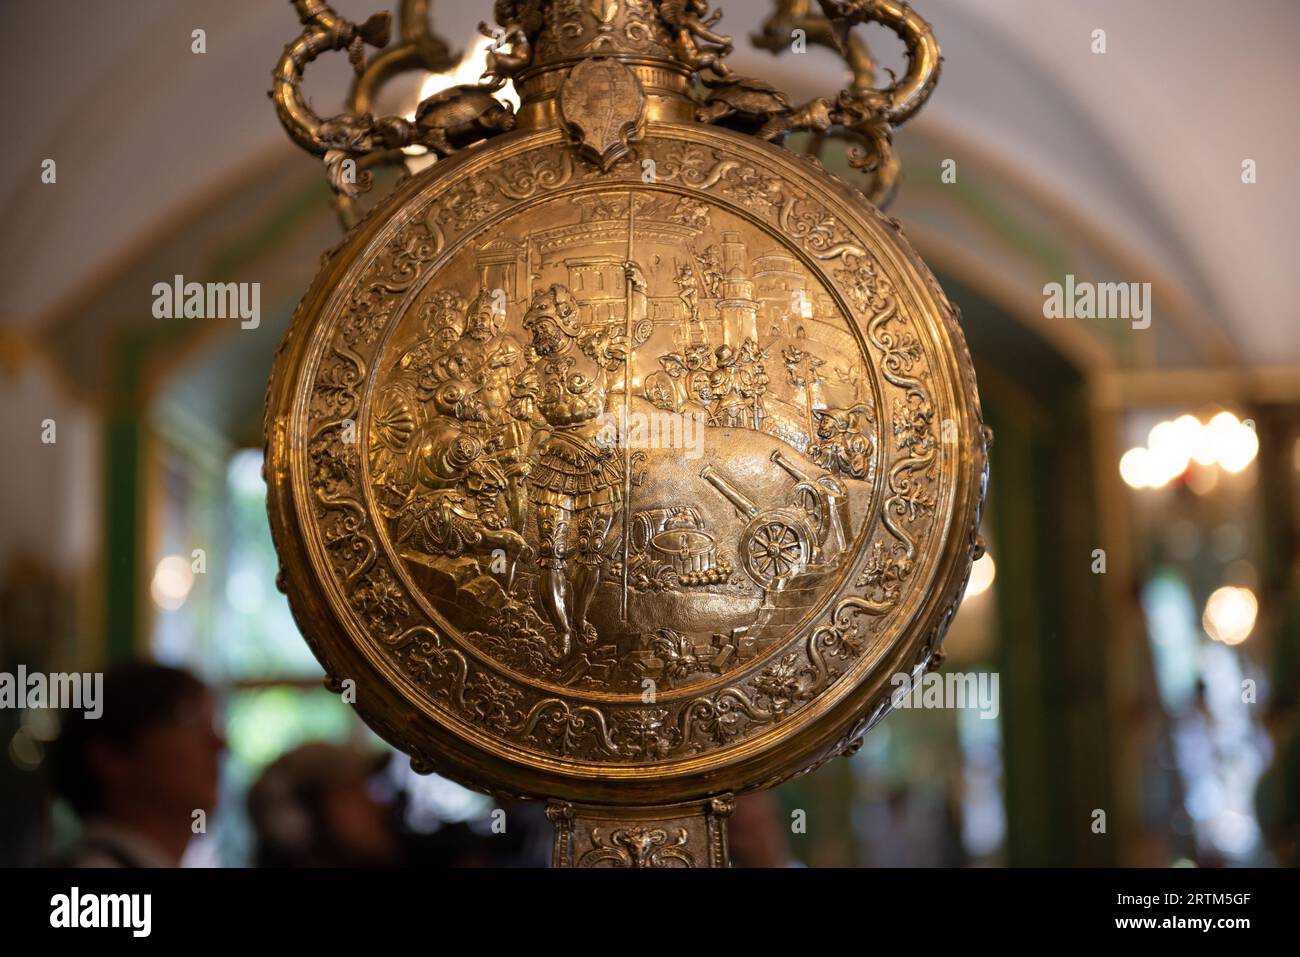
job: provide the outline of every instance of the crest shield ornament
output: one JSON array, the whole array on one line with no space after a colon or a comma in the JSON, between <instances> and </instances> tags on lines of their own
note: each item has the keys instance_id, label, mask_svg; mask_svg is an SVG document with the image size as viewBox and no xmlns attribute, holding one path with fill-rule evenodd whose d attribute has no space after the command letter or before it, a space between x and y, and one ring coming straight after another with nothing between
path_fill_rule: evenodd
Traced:
<instances>
[{"instance_id":1,"label":"crest shield ornament","mask_svg":"<svg viewBox=\"0 0 1300 957\"><path fill-rule=\"evenodd\" d=\"M645 108L645 95L634 73L614 59L588 59L580 62L570 71L561 88L559 96L560 111L564 121L586 156L606 171L628 152L630 142L640 138Z\"/></svg>"},{"instance_id":2,"label":"crest shield ornament","mask_svg":"<svg viewBox=\"0 0 1300 957\"><path fill-rule=\"evenodd\" d=\"M772 786L846 752L889 711L893 676L935 667L975 556L989 442L957 313L897 227L857 190L779 145L788 131L834 125L873 147L879 173L892 162L887 135L932 89L939 58L927 25L907 6L884 3L831 5L845 24L877 18L908 40L909 73L887 89L794 105L769 85L734 75L724 61L731 47L700 0L587 3L541 0L502 3L483 84L438 92L409 120L354 111L321 121L297 97L303 66L324 49L347 49L364 72L364 44L375 38L313 0L299 0L304 37L286 49L273 94L285 122L336 174L339 154L362 160L417 145L446 157L400 184L327 257L278 354L266 401L268 510L292 611L334 688L351 678L361 718L426 770L490 792L550 800L558 866L721 866L727 862L725 823L736 792ZM517 113L494 97L507 80L521 95Z\"/></svg>"}]
</instances>

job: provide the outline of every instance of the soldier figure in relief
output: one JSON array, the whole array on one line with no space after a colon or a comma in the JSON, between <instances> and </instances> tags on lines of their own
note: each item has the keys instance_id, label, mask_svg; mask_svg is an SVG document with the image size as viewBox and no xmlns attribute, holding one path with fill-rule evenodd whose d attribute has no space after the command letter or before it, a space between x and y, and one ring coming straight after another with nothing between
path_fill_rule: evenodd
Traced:
<instances>
[{"instance_id":1,"label":"soldier figure in relief","mask_svg":"<svg viewBox=\"0 0 1300 957\"><path fill-rule=\"evenodd\" d=\"M431 419L413 434L409 445L410 469L413 491L396 516L395 533L398 542L425 554L457 558L468 553L483 554L500 548L511 563L532 553L521 534L507 527L507 516L503 507L507 481L500 468L484 452L484 445L474 432L480 417L469 384L450 379L440 384L433 394Z\"/></svg>"},{"instance_id":2,"label":"soldier figure in relief","mask_svg":"<svg viewBox=\"0 0 1300 957\"><path fill-rule=\"evenodd\" d=\"M737 364L737 356L731 348L724 344L717 348L715 354L715 368L709 375L709 393L711 400L709 415L709 425L731 428L747 426L746 415L746 403L743 392L746 376L744 371Z\"/></svg>"},{"instance_id":3,"label":"soldier figure in relief","mask_svg":"<svg viewBox=\"0 0 1300 957\"><path fill-rule=\"evenodd\" d=\"M536 359L515 392L531 395L546 434L537 449L529 479L530 502L538 527L539 602L555 633L554 658L567 657L574 637L585 644L593 644L598 634L586 617L600 581L606 546L623 501L624 472L619 449L599 440L609 404L609 374L621 371L628 355L624 336L582 326L576 301L566 286L554 285L536 292L524 320Z\"/></svg>"},{"instance_id":4,"label":"soldier figure in relief","mask_svg":"<svg viewBox=\"0 0 1300 957\"><path fill-rule=\"evenodd\" d=\"M441 290L433 294L421 307L420 312L424 334L399 358L398 367L413 374L424 399L428 399L441 382L454 377L437 365L462 336L465 323L465 300L460 294L450 290Z\"/></svg>"},{"instance_id":5,"label":"soldier figure in relief","mask_svg":"<svg viewBox=\"0 0 1300 957\"><path fill-rule=\"evenodd\" d=\"M524 349L514 337L500 330L506 314L495 302L496 293L484 290L469 307L462 336L447 352L446 362L457 376L473 384L476 389L474 399L480 418L475 428L484 441L484 449L500 467L508 483L506 495L511 527L522 533L526 506L525 478L529 469L526 458L528 437L526 424L513 414L517 406L512 397L512 385L524 367Z\"/></svg>"}]
</instances>

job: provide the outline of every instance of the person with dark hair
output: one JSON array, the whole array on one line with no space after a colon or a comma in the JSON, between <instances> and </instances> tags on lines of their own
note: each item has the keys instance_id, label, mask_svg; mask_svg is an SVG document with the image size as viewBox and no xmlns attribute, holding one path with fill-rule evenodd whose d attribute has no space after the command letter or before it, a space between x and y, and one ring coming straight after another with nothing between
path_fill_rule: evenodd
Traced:
<instances>
[{"instance_id":1,"label":"person with dark hair","mask_svg":"<svg viewBox=\"0 0 1300 957\"><path fill-rule=\"evenodd\" d=\"M397 865L400 853L390 804L376 796L370 787L371 779L387 765L391 755L354 746L320 741L305 743L280 756L266 768L248 793L248 809L257 839L256 866L263 867L377 867Z\"/></svg>"},{"instance_id":2,"label":"person with dark hair","mask_svg":"<svg viewBox=\"0 0 1300 957\"><path fill-rule=\"evenodd\" d=\"M56 793L68 801L81 819L84 830L79 843L61 864L80 867L177 867L200 821L213 810L217 802L220 756L225 744L215 727L215 702L209 690L189 672L148 662L132 662L111 668L104 676L101 716L93 719L78 711L65 715L61 733L53 749L53 785Z\"/></svg>"}]
</instances>

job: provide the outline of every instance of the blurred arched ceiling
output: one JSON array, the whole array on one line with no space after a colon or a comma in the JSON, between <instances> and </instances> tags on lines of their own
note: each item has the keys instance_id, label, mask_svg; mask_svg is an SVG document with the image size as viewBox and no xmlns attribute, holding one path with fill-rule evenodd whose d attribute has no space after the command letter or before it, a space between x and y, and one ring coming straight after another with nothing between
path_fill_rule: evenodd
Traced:
<instances>
[{"instance_id":1,"label":"blurred arched ceiling","mask_svg":"<svg viewBox=\"0 0 1300 957\"><path fill-rule=\"evenodd\" d=\"M944 79L916 125L977 148L1072 206L1077 215L1177 278L1208 321L1221 327L1243 362L1273 365L1300 361L1293 256L1300 187L1293 173L1300 137L1293 101L1299 72L1292 53L1300 30L1300 5L1292 0L1252 0L1230 6L1210 0L916 0L915 7L933 23L945 51ZM10 146L0 157L5 228L0 254L4 277L3 323L30 329L61 314L199 203L291 151L266 98L272 64L299 26L288 1L43 0L2 6L0 28L11 43L3 65ZM827 50L777 58L749 48L748 39L770 8L758 0L723 0L723 27L739 40L733 65L807 96L837 89L844 71ZM490 12L489 0L453 4L435 1L435 27L453 46L462 47ZM334 109L349 77L343 56L316 63L306 84L322 113ZM335 7L355 20L394 4L376 0L338 0ZM884 63L900 63L898 47L873 28L868 37ZM57 160L57 184L40 184L41 160ZM1257 161L1259 184L1240 183L1241 162ZM1092 30L1106 30L1108 53L1090 52ZM207 33L207 53L191 53L191 30ZM1146 276L1107 277L1140 283Z\"/></svg>"}]
</instances>

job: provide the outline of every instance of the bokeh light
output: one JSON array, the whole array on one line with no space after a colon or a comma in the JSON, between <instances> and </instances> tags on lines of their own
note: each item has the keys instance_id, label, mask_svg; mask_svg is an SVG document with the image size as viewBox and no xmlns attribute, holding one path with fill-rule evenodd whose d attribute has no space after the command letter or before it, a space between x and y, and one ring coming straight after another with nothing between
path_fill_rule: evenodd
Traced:
<instances>
[{"instance_id":1,"label":"bokeh light","mask_svg":"<svg viewBox=\"0 0 1300 957\"><path fill-rule=\"evenodd\" d=\"M1201 494L1206 494L1218 484L1211 469L1217 466L1232 475L1244 471L1256 458L1259 446L1258 438L1251 423L1242 421L1230 411L1220 411L1205 424L1190 413L1157 423L1149 432L1146 445L1129 449L1120 459L1119 468L1123 481L1133 489L1160 489L1191 471L1191 488Z\"/></svg>"},{"instance_id":2,"label":"bokeh light","mask_svg":"<svg viewBox=\"0 0 1300 957\"><path fill-rule=\"evenodd\" d=\"M160 609L170 611L180 608L184 603L193 585L193 574L189 561L180 556L172 555L163 558L156 567L151 584L151 596L154 602Z\"/></svg>"},{"instance_id":3,"label":"bokeh light","mask_svg":"<svg viewBox=\"0 0 1300 957\"><path fill-rule=\"evenodd\" d=\"M1211 638L1229 645L1239 644L1247 638L1253 629L1258 611L1258 602L1253 592L1247 588L1235 586L1224 586L1213 592L1207 601L1202 621L1205 631Z\"/></svg>"},{"instance_id":4,"label":"bokeh light","mask_svg":"<svg viewBox=\"0 0 1300 957\"><path fill-rule=\"evenodd\" d=\"M972 598L987 591L994 581L996 570L994 561L991 555L987 552L972 565L971 574L964 595L963 600Z\"/></svg>"}]
</instances>

